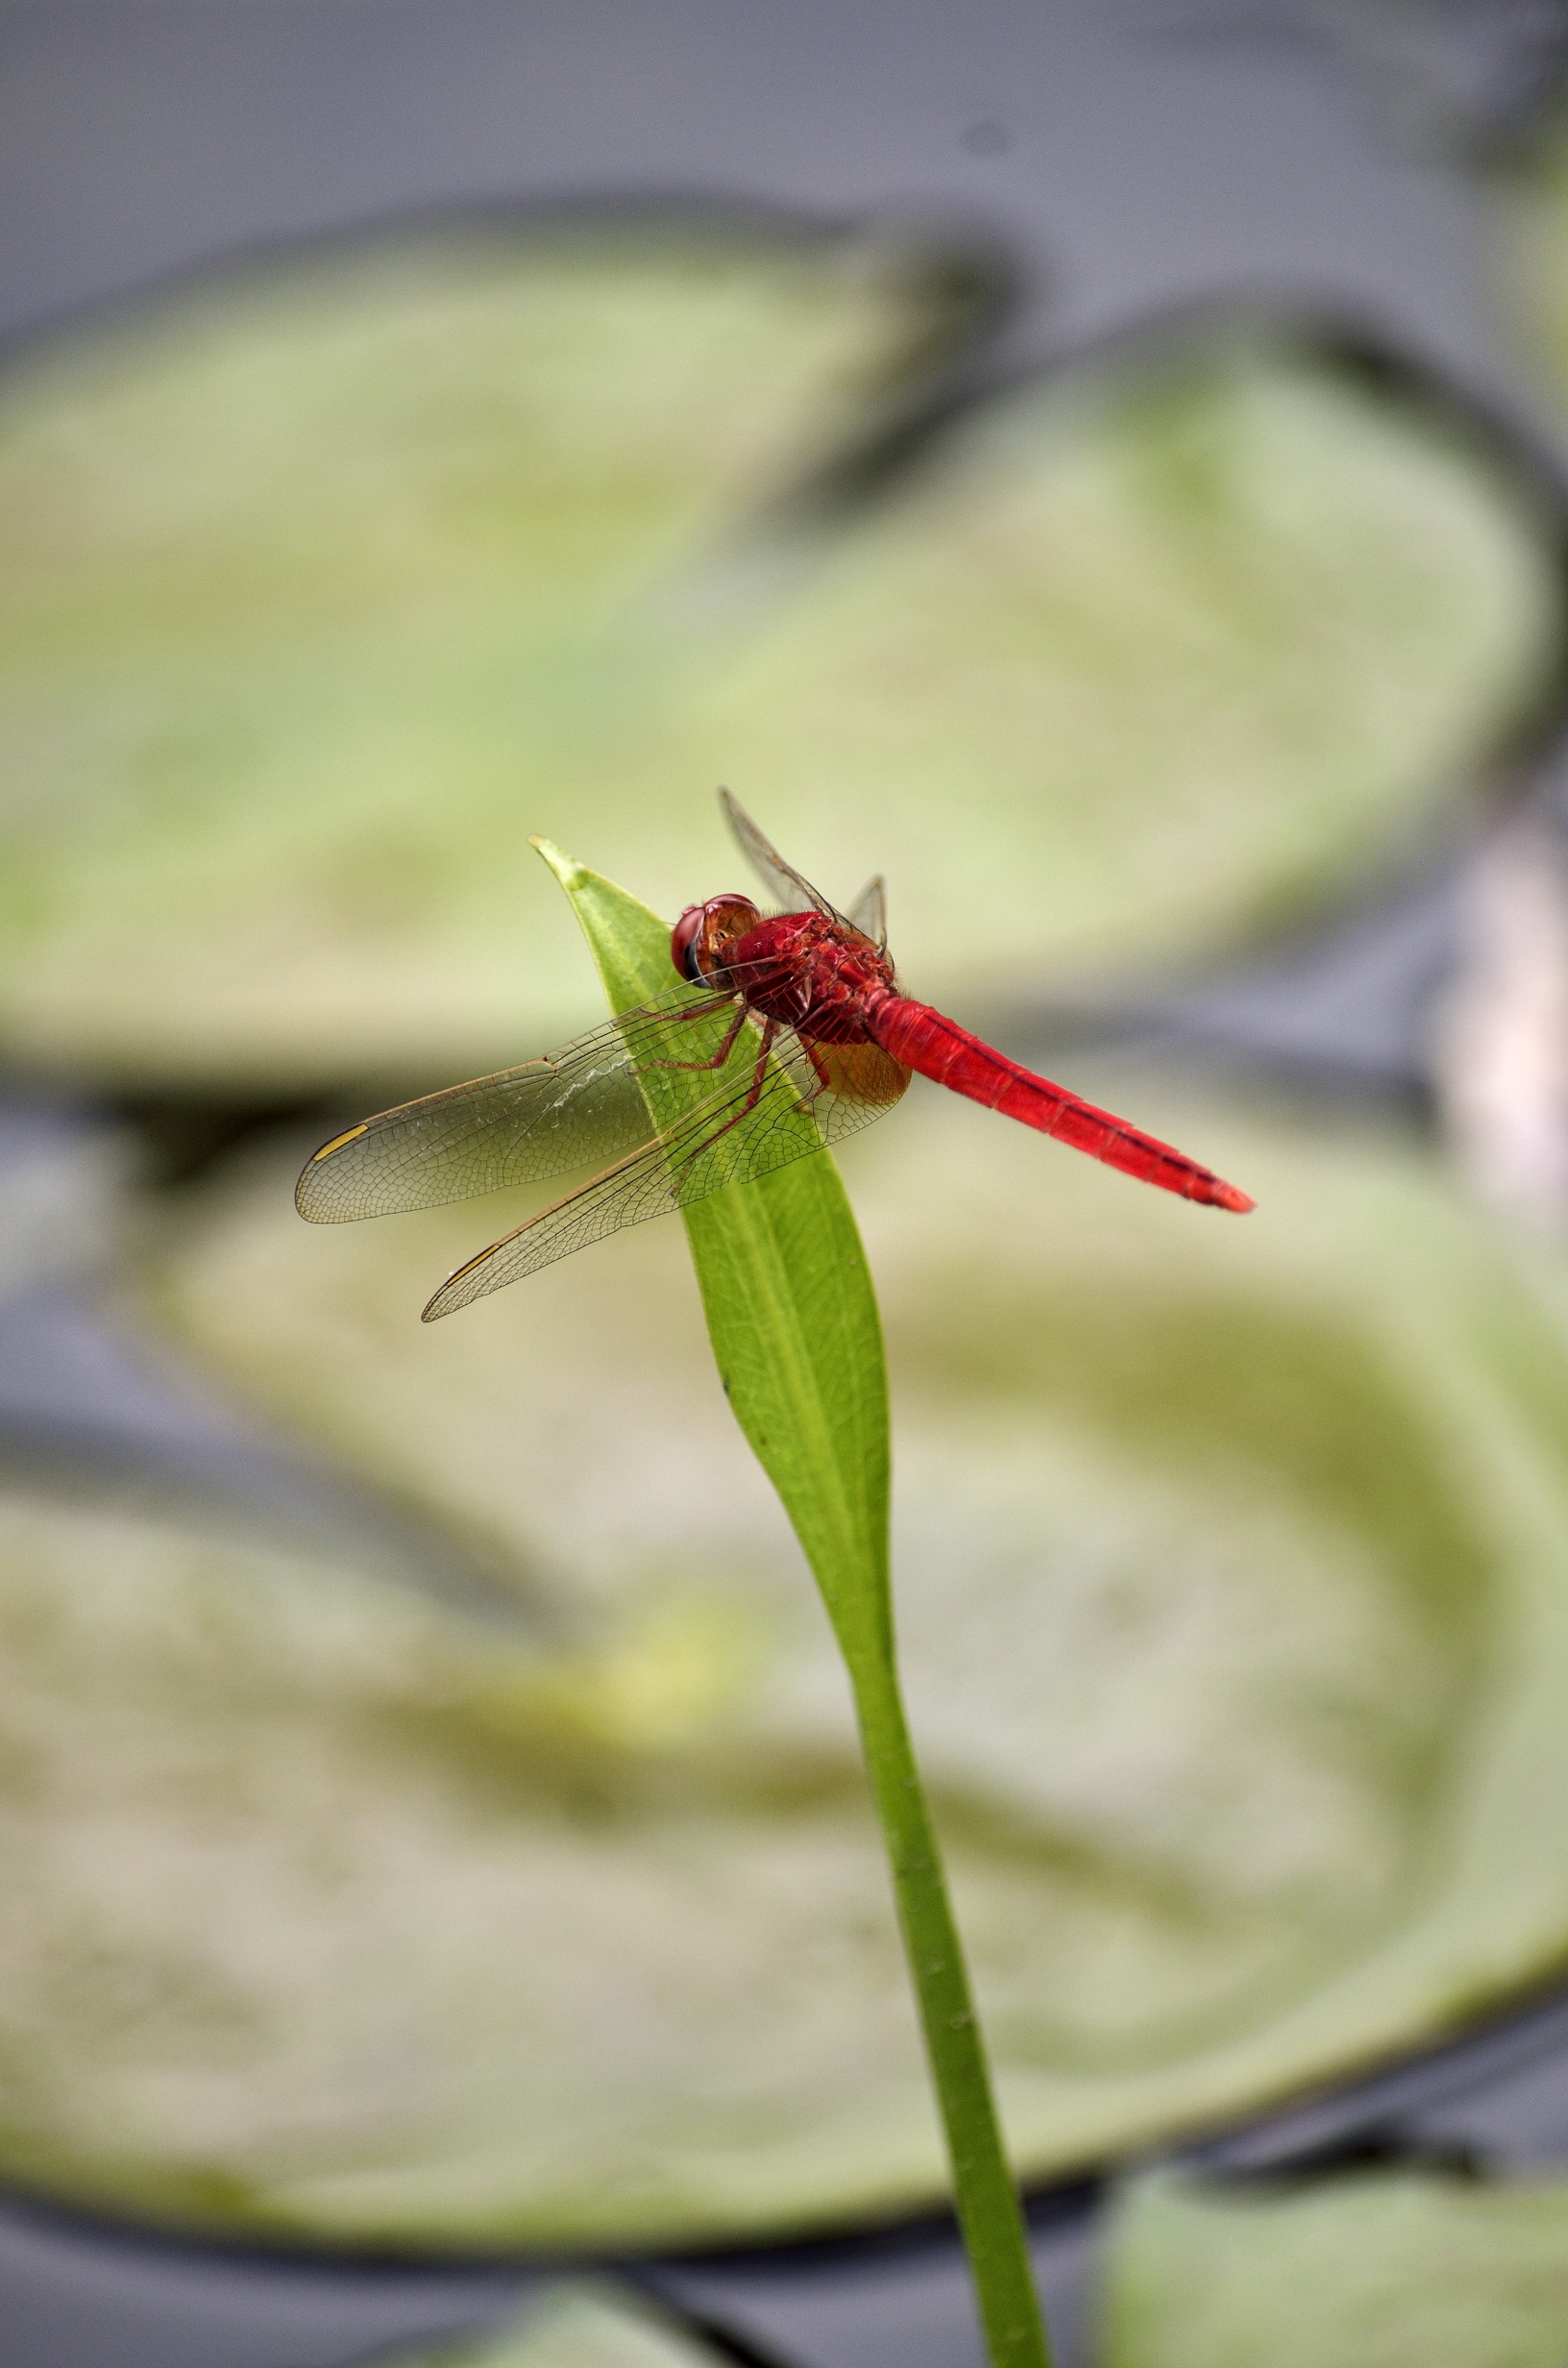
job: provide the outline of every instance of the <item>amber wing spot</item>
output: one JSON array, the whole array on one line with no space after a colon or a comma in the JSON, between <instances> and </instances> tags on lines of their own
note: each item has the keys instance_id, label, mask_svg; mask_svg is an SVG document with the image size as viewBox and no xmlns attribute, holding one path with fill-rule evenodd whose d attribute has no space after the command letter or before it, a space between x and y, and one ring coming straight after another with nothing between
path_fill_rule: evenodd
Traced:
<instances>
[{"instance_id":1,"label":"amber wing spot","mask_svg":"<svg viewBox=\"0 0 1568 2368\"><path fill-rule=\"evenodd\" d=\"M886 1108L898 1100L908 1086L912 1073L871 1043L844 1046L814 1042L808 1047L813 1065L826 1091L846 1101L872 1108Z\"/></svg>"},{"instance_id":2,"label":"amber wing spot","mask_svg":"<svg viewBox=\"0 0 1568 2368\"><path fill-rule=\"evenodd\" d=\"M313 1155L310 1164L314 1166L321 1163L350 1143L364 1135L368 1130L368 1122L364 1122L346 1131L320 1147Z\"/></svg>"},{"instance_id":3,"label":"amber wing spot","mask_svg":"<svg viewBox=\"0 0 1568 2368\"><path fill-rule=\"evenodd\" d=\"M433 1294L422 1311L421 1321L427 1323L436 1320L449 1310L440 1305L452 1287L484 1265L503 1244L498 1243L488 1246L449 1274L445 1283Z\"/></svg>"}]
</instances>

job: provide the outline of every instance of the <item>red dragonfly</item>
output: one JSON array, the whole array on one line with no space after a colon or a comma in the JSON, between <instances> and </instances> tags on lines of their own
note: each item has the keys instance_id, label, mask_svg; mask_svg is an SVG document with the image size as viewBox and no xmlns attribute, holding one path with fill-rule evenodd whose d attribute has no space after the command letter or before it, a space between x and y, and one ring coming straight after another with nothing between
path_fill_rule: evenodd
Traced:
<instances>
[{"instance_id":1,"label":"red dragonfly","mask_svg":"<svg viewBox=\"0 0 1568 2368\"><path fill-rule=\"evenodd\" d=\"M547 1056L376 1115L325 1144L305 1167L295 1192L300 1215L314 1221L344 1221L440 1205L606 1160L612 1164L455 1270L423 1310L429 1322L627 1225L673 1210L813 1152L870 1122L899 1099L916 1072L1128 1173L1192 1200L1242 1213L1255 1205L1247 1196L1186 1155L1017 1064L932 1008L900 995L887 950L883 880L874 878L845 916L781 858L726 790L720 797L740 846L781 910L766 918L750 899L728 893L684 910L672 934L671 956L681 984ZM673 1088L674 1072L714 1077L695 1103Z\"/></svg>"}]
</instances>

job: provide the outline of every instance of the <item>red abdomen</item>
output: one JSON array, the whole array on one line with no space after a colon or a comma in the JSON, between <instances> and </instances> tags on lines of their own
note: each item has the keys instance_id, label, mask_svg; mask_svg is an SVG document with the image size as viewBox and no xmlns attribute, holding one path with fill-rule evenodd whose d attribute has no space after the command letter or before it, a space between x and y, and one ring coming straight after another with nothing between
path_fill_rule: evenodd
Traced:
<instances>
[{"instance_id":1,"label":"red abdomen","mask_svg":"<svg viewBox=\"0 0 1568 2368\"><path fill-rule=\"evenodd\" d=\"M870 1000L865 1016L870 1034L894 1059L930 1078L1133 1176L1196 1201L1243 1213L1255 1206L1250 1197L1187 1155L1008 1059L937 1011L894 994Z\"/></svg>"}]
</instances>

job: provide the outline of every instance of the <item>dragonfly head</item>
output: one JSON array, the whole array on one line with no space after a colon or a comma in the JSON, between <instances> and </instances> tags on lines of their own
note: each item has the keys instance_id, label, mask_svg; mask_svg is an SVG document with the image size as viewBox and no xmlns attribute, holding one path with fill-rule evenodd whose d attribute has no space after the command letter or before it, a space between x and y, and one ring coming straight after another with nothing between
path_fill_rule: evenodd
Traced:
<instances>
[{"instance_id":1,"label":"dragonfly head","mask_svg":"<svg viewBox=\"0 0 1568 2368\"><path fill-rule=\"evenodd\" d=\"M672 932L672 960L679 975L694 983L700 983L723 964L723 947L759 925L762 916L753 901L737 895L723 895L684 910Z\"/></svg>"}]
</instances>

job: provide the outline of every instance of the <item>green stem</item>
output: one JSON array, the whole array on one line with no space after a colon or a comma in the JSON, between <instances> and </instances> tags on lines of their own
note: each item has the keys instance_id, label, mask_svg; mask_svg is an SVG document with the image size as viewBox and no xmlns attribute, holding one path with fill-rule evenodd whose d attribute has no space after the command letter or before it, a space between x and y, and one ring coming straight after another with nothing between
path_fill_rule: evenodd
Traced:
<instances>
[{"instance_id":1,"label":"green stem","mask_svg":"<svg viewBox=\"0 0 1568 2368\"><path fill-rule=\"evenodd\" d=\"M898 1690L889 1567L890 1430L883 1339L868 1265L842 1185L827 1156L793 1157L782 1135L780 1163L743 1189L717 1191L683 1211L719 1369L732 1410L779 1494L813 1571L849 1669L868 1764L892 1864L895 1896L950 2157L955 2195L993 2368L1048 2368L1048 2353L1016 2192L1001 2144L981 2035ZM613 1011L624 1013L667 989L670 979L670 928L637 900L540 840L535 842L571 898L595 954ZM676 1122L711 1091L711 1074L649 1068L640 1081L655 1127ZM796 1122L811 1136L795 1148L816 1150L809 1119Z\"/></svg>"},{"instance_id":2,"label":"green stem","mask_svg":"<svg viewBox=\"0 0 1568 2368\"><path fill-rule=\"evenodd\" d=\"M897 1908L949 2154L956 2202L992 2368L1049 2368L1049 2353L1016 2186L1005 2156L983 2042L934 1828L912 1747L892 1653L855 1653L849 1666L863 1743L890 1860Z\"/></svg>"}]
</instances>

